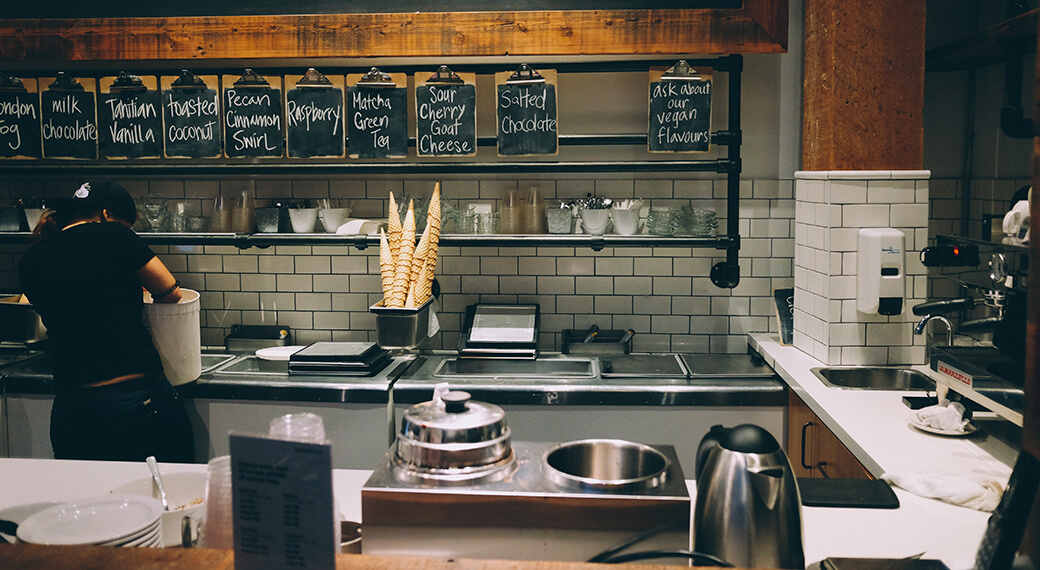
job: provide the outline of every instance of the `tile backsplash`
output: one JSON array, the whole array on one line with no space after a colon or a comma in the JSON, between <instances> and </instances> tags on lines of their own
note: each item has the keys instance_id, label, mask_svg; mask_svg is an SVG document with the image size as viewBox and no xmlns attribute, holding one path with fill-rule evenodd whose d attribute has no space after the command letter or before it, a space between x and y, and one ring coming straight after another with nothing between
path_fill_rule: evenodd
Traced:
<instances>
[{"instance_id":1,"label":"tile backsplash","mask_svg":"<svg viewBox=\"0 0 1040 570\"><path fill-rule=\"evenodd\" d=\"M423 348L456 348L466 306L473 303L539 303L541 310L541 350L559 350L562 329L590 327L635 329L635 351L745 352L747 333L777 329L771 289L792 286L794 204L792 180L745 180L741 182L741 282L734 290L716 288L708 277L712 264L725 259L722 250L682 247L583 248L567 247L441 247L437 273L442 295L437 313L442 332ZM381 298L377 247L360 250L348 245L276 246L241 250L232 246L155 246L154 250L185 286L201 292L203 345L221 345L232 324L277 324L292 328L295 342L375 340L375 325L369 306ZM150 192L191 202L193 210L210 217L217 194L232 195L244 187L253 189L258 208L279 199L310 200L329 198L353 200L354 217L384 217L390 191L397 197L429 195L434 181L421 180L287 179L261 180L151 180L119 180L137 197ZM719 213L719 232L726 231L725 179L611 179L442 180L445 201L500 200L508 190L537 186L545 199L583 197L590 193L615 199L642 197L645 207L690 205L713 208ZM9 180L0 190L7 199L64 195L75 181L55 177L47 180ZM2 245L0 251L0 291L18 291L17 261L26 246Z\"/></svg>"}]
</instances>

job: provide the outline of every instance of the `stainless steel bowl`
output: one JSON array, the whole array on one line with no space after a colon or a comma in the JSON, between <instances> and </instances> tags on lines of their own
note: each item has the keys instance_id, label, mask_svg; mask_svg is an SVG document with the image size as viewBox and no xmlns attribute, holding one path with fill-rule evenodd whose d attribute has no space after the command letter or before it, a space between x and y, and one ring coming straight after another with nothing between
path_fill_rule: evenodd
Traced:
<instances>
[{"instance_id":1,"label":"stainless steel bowl","mask_svg":"<svg viewBox=\"0 0 1040 570\"><path fill-rule=\"evenodd\" d=\"M546 452L543 459L543 465L546 477L558 485L567 487L613 490L627 489L632 487L655 488L664 483L670 462L663 453L647 445L617 439L588 439L560 444Z\"/></svg>"}]
</instances>

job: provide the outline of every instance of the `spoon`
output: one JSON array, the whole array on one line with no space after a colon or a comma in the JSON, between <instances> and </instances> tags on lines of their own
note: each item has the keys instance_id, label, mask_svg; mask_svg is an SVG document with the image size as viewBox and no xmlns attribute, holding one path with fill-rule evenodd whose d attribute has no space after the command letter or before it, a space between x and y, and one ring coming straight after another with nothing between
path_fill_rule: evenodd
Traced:
<instances>
[{"instance_id":1,"label":"spoon","mask_svg":"<svg viewBox=\"0 0 1040 570\"><path fill-rule=\"evenodd\" d=\"M159 497L164 510L165 511L169 511L167 497L161 478L158 468L157 461L153 455L146 458L146 462L151 472L154 481L159 491Z\"/></svg>"}]
</instances>

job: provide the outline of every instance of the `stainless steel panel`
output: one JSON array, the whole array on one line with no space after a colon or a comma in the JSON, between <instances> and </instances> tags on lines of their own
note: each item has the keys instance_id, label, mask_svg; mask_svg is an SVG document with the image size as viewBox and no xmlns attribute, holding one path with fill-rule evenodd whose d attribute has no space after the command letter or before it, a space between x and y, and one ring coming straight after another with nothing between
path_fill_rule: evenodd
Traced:
<instances>
[{"instance_id":1,"label":"stainless steel panel","mask_svg":"<svg viewBox=\"0 0 1040 570\"><path fill-rule=\"evenodd\" d=\"M595 363L592 359L564 358L536 359L530 360L445 358L433 374L437 378L466 379L511 378L540 379L581 378L595 378L598 374Z\"/></svg>"}]
</instances>

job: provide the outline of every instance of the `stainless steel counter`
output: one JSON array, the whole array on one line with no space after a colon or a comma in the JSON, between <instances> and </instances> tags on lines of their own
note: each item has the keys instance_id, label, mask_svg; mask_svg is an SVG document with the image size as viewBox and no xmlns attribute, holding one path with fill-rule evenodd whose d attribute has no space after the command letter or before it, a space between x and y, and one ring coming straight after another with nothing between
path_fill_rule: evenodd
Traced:
<instances>
[{"instance_id":1,"label":"stainless steel counter","mask_svg":"<svg viewBox=\"0 0 1040 570\"><path fill-rule=\"evenodd\" d=\"M436 374L449 354L422 355L406 354L394 358L392 363L374 377L302 375L255 371L233 372L228 369L250 356L238 356L204 372L198 381L177 387L184 397L209 399L363 403L388 403L410 404L428 400L436 383L443 382L470 392L475 399L503 405L719 406L786 406L786 387L776 374L758 358L750 355L680 355L684 367L680 374L609 374L596 357L581 357L592 361L591 374L526 376L519 373L515 375L482 375L441 377ZM53 394L50 361L43 355L0 368L0 380L7 394ZM571 357L545 355L545 360L574 361ZM217 361L225 353L208 353Z\"/></svg>"}]
</instances>

